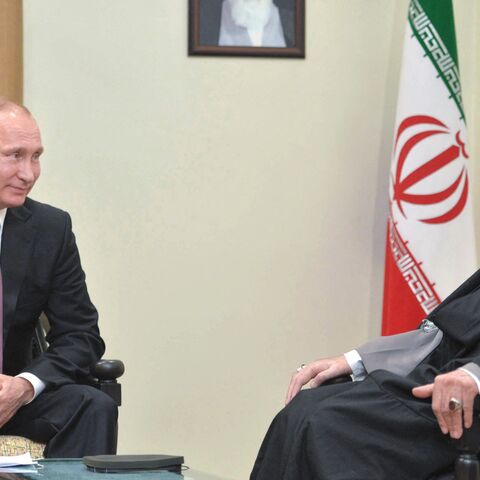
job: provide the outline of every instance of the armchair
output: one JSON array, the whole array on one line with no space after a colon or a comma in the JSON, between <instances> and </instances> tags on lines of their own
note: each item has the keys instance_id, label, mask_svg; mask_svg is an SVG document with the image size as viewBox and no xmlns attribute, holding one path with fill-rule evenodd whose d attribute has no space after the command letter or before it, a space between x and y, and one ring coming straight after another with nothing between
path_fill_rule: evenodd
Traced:
<instances>
[{"instance_id":1,"label":"armchair","mask_svg":"<svg viewBox=\"0 0 480 480\"><path fill-rule=\"evenodd\" d=\"M454 475L450 474L450 476L441 477L437 480L480 480L480 464L478 456L478 453L480 449L480 420L478 407L477 409L476 407L473 425L470 429L465 431L461 438L454 443L459 453L455 465Z\"/></svg>"},{"instance_id":2,"label":"armchair","mask_svg":"<svg viewBox=\"0 0 480 480\"><path fill-rule=\"evenodd\" d=\"M121 404L121 385L117 380L124 372L125 368L123 362L119 360L112 360L102 359L92 366L91 371L91 375L87 380L88 383L102 391L111 397L119 407ZM0 435L0 456L11 455L17 455L29 452L34 459L42 458L45 445L20 436ZM38 356L43 352L47 350L48 346L45 337L49 327L47 317L41 316L38 322L32 340L32 357L34 358Z\"/></svg>"},{"instance_id":3,"label":"armchair","mask_svg":"<svg viewBox=\"0 0 480 480\"><path fill-rule=\"evenodd\" d=\"M91 367L91 376L87 379L88 383L109 395L115 401L118 406L121 406L121 384L117 382L118 378L123 375L125 368L123 362L119 360L113 360L101 359ZM42 315L37 323L32 341L32 353L33 359L48 349L48 344L46 340L46 334L49 329L48 319Z\"/></svg>"}]
</instances>

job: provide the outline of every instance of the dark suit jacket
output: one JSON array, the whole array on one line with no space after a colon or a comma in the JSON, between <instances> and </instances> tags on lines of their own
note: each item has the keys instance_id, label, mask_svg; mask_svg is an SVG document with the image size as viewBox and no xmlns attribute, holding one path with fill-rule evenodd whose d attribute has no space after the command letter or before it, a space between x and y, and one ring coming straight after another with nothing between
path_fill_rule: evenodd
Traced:
<instances>
[{"instance_id":1,"label":"dark suit jacket","mask_svg":"<svg viewBox=\"0 0 480 480\"><path fill-rule=\"evenodd\" d=\"M69 215L65 212L27 198L23 206L7 210L2 236L1 254L0 259L3 281L4 337L4 374L15 375L23 371L31 372L47 384L47 389L69 383L81 383L88 375L92 364L100 358L104 351L104 344L99 334L97 323L98 317L97 312L89 298ZM31 360L31 339L38 317L44 311L52 327L46 339L50 344L49 350L36 359Z\"/></svg>"},{"instance_id":2,"label":"dark suit jacket","mask_svg":"<svg viewBox=\"0 0 480 480\"><path fill-rule=\"evenodd\" d=\"M218 45L221 20L221 13L223 0L200 0L200 45ZM295 4L294 0L273 0L278 7L284 35L286 46L291 47L295 46L295 40L294 36L295 26Z\"/></svg>"}]
</instances>

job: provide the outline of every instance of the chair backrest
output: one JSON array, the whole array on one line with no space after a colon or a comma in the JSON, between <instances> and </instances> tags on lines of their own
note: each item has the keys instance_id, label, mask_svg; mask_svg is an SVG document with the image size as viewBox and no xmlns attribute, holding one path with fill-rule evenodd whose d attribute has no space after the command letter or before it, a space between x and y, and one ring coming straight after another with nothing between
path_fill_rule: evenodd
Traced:
<instances>
[{"instance_id":1,"label":"chair backrest","mask_svg":"<svg viewBox=\"0 0 480 480\"><path fill-rule=\"evenodd\" d=\"M46 341L46 334L49 327L48 320L44 314L42 314L39 319L35 328L34 334L32 338L32 357L34 358L38 357L41 353L46 351L48 347L48 343Z\"/></svg>"}]
</instances>

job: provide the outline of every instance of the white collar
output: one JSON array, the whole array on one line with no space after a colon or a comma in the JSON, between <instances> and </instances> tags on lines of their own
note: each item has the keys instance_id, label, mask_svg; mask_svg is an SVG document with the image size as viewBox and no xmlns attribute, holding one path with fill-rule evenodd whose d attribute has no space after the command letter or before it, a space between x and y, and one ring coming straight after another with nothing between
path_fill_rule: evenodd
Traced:
<instances>
[{"instance_id":1,"label":"white collar","mask_svg":"<svg viewBox=\"0 0 480 480\"><path fill-rule=\"evenodd\" d=\"M3 226L5 219L6 214L7 212L7 208L2 208L4 209L0 209L0 232L3 231Z\"/></svg>"},{"instance_id":2,"label":"white collar","mask_svg":"<svg viewBox=\"0 0 480 480\"><path fill-rule=\"evenodd\" d=\"M5 219L5 217L7 212L7 208L2 208L4 209L0 209L0 247L1 249L1 244L3 233L3 227Z\"/></svg>"}]
</instances>

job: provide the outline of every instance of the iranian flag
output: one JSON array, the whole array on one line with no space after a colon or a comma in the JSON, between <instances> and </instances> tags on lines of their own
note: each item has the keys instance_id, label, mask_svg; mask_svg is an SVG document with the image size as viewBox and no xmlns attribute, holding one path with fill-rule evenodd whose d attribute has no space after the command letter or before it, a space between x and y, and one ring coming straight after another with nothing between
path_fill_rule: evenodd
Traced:
<instances>
[{"instance_id":1,"label":"iranian flag","mask_svg":"<svg viewBox=\"0 0 480 480\"><path fill-rule=\"evenodd\" d=\"M403 55L389 185L390 200L387 233L382 334L388 335L414 329L432 310L476 269L476 259L471 192L468 173L469 152L466 142L466 124L462 101L455 35L452 0L410 0Z\"/></svg>"}]
</instances>

